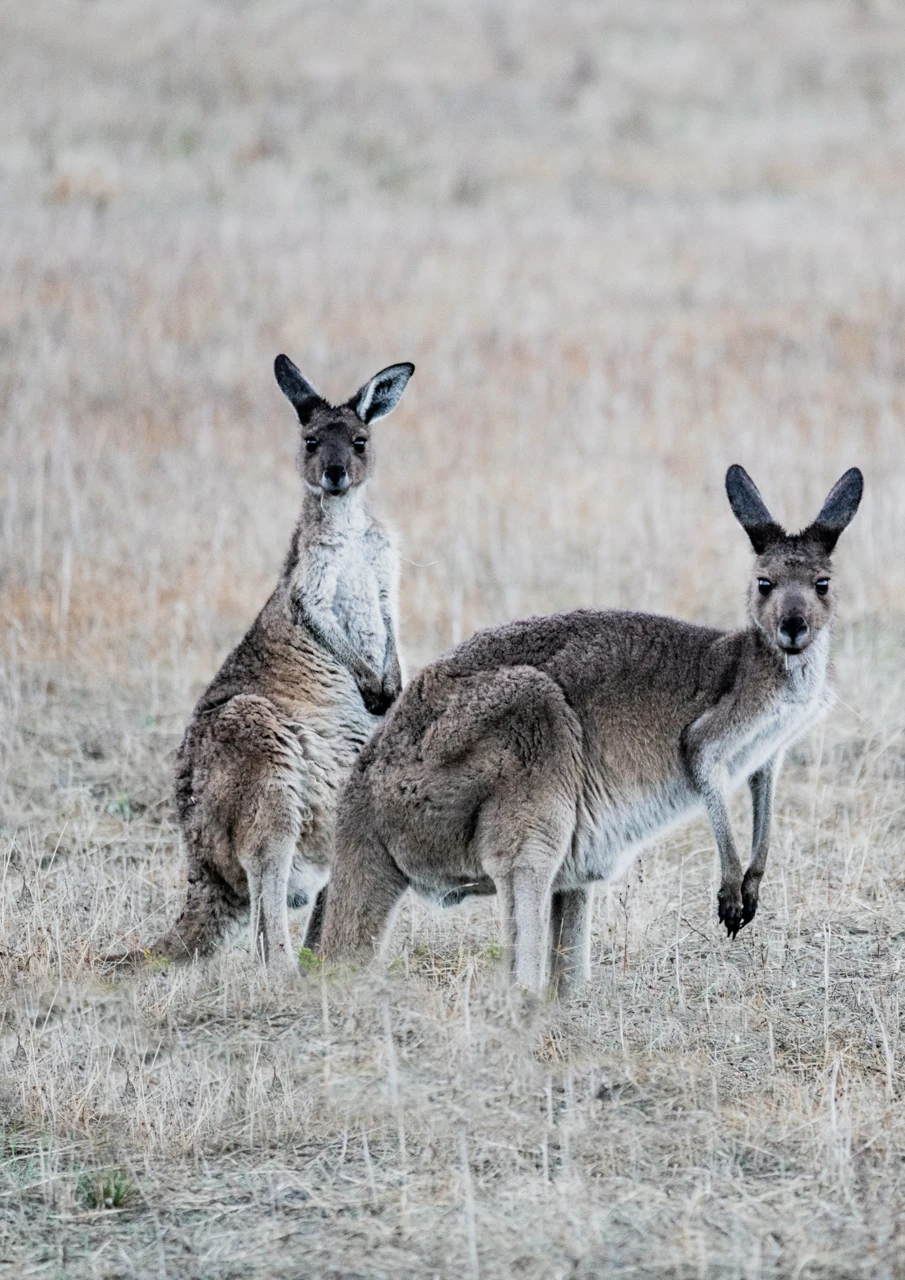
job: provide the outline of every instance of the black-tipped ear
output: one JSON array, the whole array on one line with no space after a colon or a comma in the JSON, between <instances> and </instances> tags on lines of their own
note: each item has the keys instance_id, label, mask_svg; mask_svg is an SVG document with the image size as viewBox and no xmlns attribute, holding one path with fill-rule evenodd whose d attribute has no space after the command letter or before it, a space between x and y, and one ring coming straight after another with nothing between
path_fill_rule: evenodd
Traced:
<instances>
[{"instance_id":1,"label":"black-tipped ear","mask_svg":"<svg viewBox=\"0 0 905 1280\"><path fill-rule=\"evenodd\" d=\"M387 367L378 373L353 396L348 403L355 411L364 423L368 424L389 414L396 406L414 370L414 364L406 362Z\"/></svg>"},{"instance_id":2,"label":"black-tipped ear","mask_svg":"<svg viewBox=\"0 0 905 1280\"><path fill-rule=\"evenodd\" d=\"M746 471L736 463L728 469L726 477L726 490L733 512L747 534L755 553L759 555L765 551L769 544L785 536L785 531L772 517L757 488Z\"/></svg>"},{"instance_id":3,"label":"black-tipped ear","mask_svg":"<svg viewBox=\"0 0 905 1280\"><path fill-rule=\"evenodd\" d=\"M827 554L832 553L840 535L852 520L859 506L863 492L863 476L859 468L851 468L843 475L830 492L814 522L804 531L802 536L814 538L822 544Z\"/></svg>"},{"instance_id":4,"label":"black-tipped ear","mask_svg":"<svg viewBox=\"0 0 905 1280\"><path fill-rule=\"evenodd\" d=\"M322 402L322 398L301 373L295 364L284 354L279 354L276 359L274 365L275 376L280 388L296 409L300 423L305 424L309 421L314 408Z\"/></svg>"}]
</instances>

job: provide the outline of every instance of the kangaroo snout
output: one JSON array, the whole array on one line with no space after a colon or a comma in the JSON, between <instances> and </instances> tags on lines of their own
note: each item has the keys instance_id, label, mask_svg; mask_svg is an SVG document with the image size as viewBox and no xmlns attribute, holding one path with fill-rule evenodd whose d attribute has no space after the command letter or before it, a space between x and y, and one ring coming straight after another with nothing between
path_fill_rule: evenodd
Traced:
<instances>
[{"instance_id":1,"label":"kangaroo snout","mask_svg":"<svg viewBox=\"0 0 905 1280\"><path fill-rule=\"evenodd\" d=\"M808 624L804 617L796 613L783 617L778 629L780 646L792 652L798 652L805 646L809 639L810 629Z\"/></svg>"},{"instance_id":2,"label":"kangaroo snout","mask_svg":"<svg viewBox=\"0 0 905 1280\"><path fill-rule=\"evenodd\" d=\"M346 468L341 464L330 464L324 468L321 480L321 486L328 494L339 494L345 492L349 488L350 482Z\"/></svg>"}]
</instances>

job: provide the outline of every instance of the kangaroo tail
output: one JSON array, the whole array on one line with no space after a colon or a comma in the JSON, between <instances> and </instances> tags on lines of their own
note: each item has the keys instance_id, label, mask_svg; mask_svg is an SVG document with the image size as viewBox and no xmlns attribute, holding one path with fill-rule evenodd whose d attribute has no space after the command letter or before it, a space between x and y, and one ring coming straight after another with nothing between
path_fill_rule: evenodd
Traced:
<instances>
[{"instance_id":1,"label":"kangaroo tail","mask_svg":"<svg viewBox=\"0 0 905 1280\"><path fill-rule=\"evenodd\" d=\"M409 883L375 831L374 819L365 796L352 794L354 782L348 788L340 803L336 835L336 847L330 875L320 952L328 961L366 964L380 948L386 937L394 912Z\"/></svg>"},{"instance_id":2,"label":"kangaroo tail","mask_svg":"<svg viewBox=\"0 0 905 1280\"><path fill-rule=\"evenodd\" d=\"M175 962L185 962L210 954L226 932L247 907L217 874L205 868L193 871L190 875L182 911L176 921L148 950L148 958L162 958Z\"/></svg>"}]
</instances>

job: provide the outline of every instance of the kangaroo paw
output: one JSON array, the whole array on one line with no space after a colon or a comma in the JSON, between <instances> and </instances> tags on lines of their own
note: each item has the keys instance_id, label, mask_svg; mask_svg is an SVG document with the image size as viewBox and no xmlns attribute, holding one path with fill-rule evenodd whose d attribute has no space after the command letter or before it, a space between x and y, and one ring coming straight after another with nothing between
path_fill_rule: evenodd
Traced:
<instances>
[{"instance_id":1,"label":"kangaroo paw","mask_svg":"<svg viewBox=\"0 0 905 1280\"><path fill-rule=\"evenodd\" d=\"M743 880L741 889L743 917L742 921L743 925L753 920L757 911L759 899L760 876L747 872Z\"/></svg>"},{"instance_id":2,"label":"kangaroo paw","mask_svg":"<svg viewBox=\"0 0 905 1280\"><path fill-rule=\"evenodd\" d=\"M718 903L719 921L726 927L729 938L734 939L745 923L744 910L740 888L736 887L722 886L718 895Z\"/></svg>"}]
</instances>

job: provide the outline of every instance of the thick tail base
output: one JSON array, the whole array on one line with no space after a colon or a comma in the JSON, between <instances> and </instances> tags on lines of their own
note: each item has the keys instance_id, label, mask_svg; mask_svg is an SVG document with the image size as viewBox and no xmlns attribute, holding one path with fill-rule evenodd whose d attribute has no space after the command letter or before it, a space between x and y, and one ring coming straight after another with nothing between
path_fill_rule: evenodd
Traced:
<instances>
[{"instance_id":1,"label":"thick tail base","mask_svg":"<svg viewBox=\"0 0 905 1280\"><path fill-rule=\"evenodd\" d=\"M190 877L183 908L176 922L145 953L148 959L161 958L176 963L183 963L209 955L247 908L247 904L241 903L223 882L209 873L200 872Z\"/></svg>"}]
</instances>

